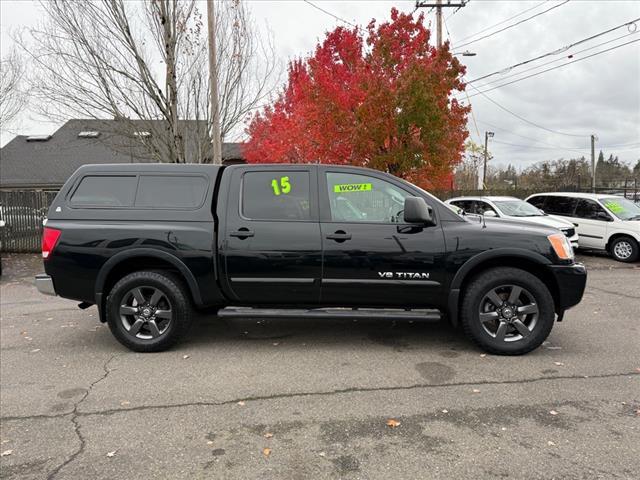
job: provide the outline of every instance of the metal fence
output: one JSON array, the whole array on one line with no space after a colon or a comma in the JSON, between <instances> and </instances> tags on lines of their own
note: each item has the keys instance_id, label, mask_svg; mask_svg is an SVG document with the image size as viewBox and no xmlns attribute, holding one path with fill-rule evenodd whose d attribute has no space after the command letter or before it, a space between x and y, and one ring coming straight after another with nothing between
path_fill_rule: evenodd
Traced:
<instances>
[{"instance_id":1,"label":"metal fence","mask_svg":"<svg viewBox=\"0 0 640 480\"><path fill-rule=\"evenodd\" d=\"M0 192L0 219L5 222L4 227L0 228L0 249L4 252L11 252L20 253L40 251L41 245L42 223L49 207L58 191L30 190L6 190Z\"/></svg>"},{"instance_id":2,"label":"metal fence","mask_svg":"<svg viewBox=\"0 0 640 480\"><path fill-rule=\"evenodd\" d=\"M635 202L640 202L640 186L633 184L631 186L609 187L596 187L595 192L590 188L583 188L576 186L567 186L559 188L549 188L545 189L541 188L532 189L512 188L507 189L463 190L459 189L432 191L434 195L443 200L460 196L509 196L524 199L530 195L552 191L557 192L570 192L593 193L621 196Z\"/></svg>"}]
</instances>

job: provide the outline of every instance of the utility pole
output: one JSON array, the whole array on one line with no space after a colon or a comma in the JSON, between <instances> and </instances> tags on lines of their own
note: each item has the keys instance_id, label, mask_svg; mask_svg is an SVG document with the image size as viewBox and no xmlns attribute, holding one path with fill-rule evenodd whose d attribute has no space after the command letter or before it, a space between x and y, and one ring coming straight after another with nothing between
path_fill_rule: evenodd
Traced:
<instances>
[{"instance_id":1,"label":"utility pole","mask_svg":"<svg viewBox=\"0 0 640 480\"><path fill-rule=\"evenodd\" d=\"M211 127L210 132L212 143L212 163L219 165L222 163L221 140L219 110L218 87L218 82L216 54L216 42L215 33L216 29L215 10L215 0L207 0L207 13L208 33L209 55L210 93L210 107L211 111L210 115Z\"/></svg>"},{"instance_id":2,"label":"utility pole","mask_svg":"<svg viewBox=\"0 0 640 480\"><path fill-rule=\"evenodd\" d=\"M442 0L437 0L436 3L438 5L436 8L436 16L437 36L437 47L440 48L442 47Z\"/></svg>"},{"instance_id":3,"label":"utility pole","mask_svg":"<svg viewBox=\"0 0 640 480\"><path fill-rule=\"evenodd\" d=\"M592 134L591 137L591 150L592 172L592 192L595 193L596 191L596 171L595 148L595 144L596 136Z\"/></svg>"},{"instance_id":4,"label":"utility pole","mask_svg":"<svg viewBox=\"0 0 640 480\"><path fill-rule=\"evenodd\" d=\"M485 131L485 136L484 159L483 176L482 183L482 190L486 190L486 175L487 171L488 151L488 138L493 137L495 132L491 132Z\"/></svg>"},{"instance_id":5,"label":"utility pole","mask_svg":"<svg viewBox=\"0 0 640 480\"><path fill-rule=\"evenodd\" d=\"M428 7L436 9L436 32L437 46L438 48L442 47L443 42L442 39L442 24L443 20L442 15L442 7L454 7L461 8L465 6L468 0L461 0L458 2L453 3L452 0L446 0L446 3L443 4L443 0L435 0L435 3L431 2L420 1L418 0L415 5L415 9Z\"/></svg>"}]
</instances>

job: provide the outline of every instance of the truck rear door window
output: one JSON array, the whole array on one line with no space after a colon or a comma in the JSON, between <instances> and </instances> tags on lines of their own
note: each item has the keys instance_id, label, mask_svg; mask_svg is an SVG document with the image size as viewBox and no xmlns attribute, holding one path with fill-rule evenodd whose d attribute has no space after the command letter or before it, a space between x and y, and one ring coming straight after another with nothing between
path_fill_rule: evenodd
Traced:
<instances>
[{"instance_id":1,"label":"truck rear door window","mask_svg":"<svg viewBox=\"0 0 640 480\"><path fill-rule=\"evenodd\" d=\"M283 171L248 172L244 174L242 184L242 213L245 218L256 220L280 220L305 221L311 219L310 206L310 178L308 172L300 171Z\"/></svg>"},{"instance_id":2,"label":"truck rear door window","mask_svg":"<svg viewBox=\"0 0 640 480\"><path fill-rule=\"evenodd\" d=\"M201 176L173 175L141 175L135 202L135 207L176 208L196 208L202 205L207 187L207 179Z\"/></svg>"},{"instance_id":3,"label":"truck rear door window","mask_svg":"<svg viewBox=\"0 0 640 480\"><path fill-rule=\"evenodd\" d=\"M137 176L133 175L129 176L121 176L95 175L97 176L85 176L73 193L70 201L73 206L123 207L132 206L135 198L137 182Z\"/></svg>"}]
</instances>

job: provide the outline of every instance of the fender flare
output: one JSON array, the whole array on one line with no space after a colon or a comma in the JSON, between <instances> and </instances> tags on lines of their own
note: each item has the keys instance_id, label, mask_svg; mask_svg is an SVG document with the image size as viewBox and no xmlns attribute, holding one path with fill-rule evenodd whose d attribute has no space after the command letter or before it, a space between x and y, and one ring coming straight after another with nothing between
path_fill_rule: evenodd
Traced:
<instances>
[{"instance_id":1,"label":"fender flare","mask_svg":"<svg viewBox=\"0 0 640 480\"><path fill-rule=\"evenodd\" d=\"M100 310L102 309L102 298L107 294L103 290L106 280L109 274L116 266L129 259L136 257L153 257L167 262L174 266L181 274L186 281L196 305L202 305L202 300L198 284L193 274L187 266L177 257L166 252L150 248L134 248L116 254L107 260L101 268L96 279L95 288L96 304L97 302Z\"/></svg>"},{"instance_id":2,"label":"fender flare","mask_svg":"<svg viewBox=\"0 0 640 480\"><path fill-rule=\"evenodd\" d=\"M477 266L482 263L496 258L513 257L525 259L543 266L552 264L551 260L536 252L529 250L518 248L498 248L482 252L470 258L459 268L451 282L447 306L448 316L452 324L457 327L459 323L458 314L458 309L461 293L460 289L465 279L472 270Z\"/></svg>"}]
</instances>

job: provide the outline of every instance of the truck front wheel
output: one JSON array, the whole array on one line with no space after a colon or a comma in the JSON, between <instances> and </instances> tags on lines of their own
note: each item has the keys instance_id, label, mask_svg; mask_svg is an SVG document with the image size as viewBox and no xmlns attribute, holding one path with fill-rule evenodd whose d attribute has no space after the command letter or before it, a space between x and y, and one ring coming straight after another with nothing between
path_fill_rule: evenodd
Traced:
<instances>
[{"instance_id":1,"label":"truck front wheel","mask_svg":"<svg viewBox=\"0 0 640 480\"><path fill-rule=\"evenodd\" d=\"M178 341L188 329L191 323L191 307L187 290L178 278L167 272L138 271L125 276L114 285L110 292L107 300L106 311L109 328L118 341L131 350L139 352L156 352L168 349Z\"/></svg>"},{"instance_id":2,"label":"truck front wheel","mask_svg":"<svg viewBox=\"0 0 640 480\"><path fill-rule=\"evenodd\" d=\"M465 333L482 348L491 353L506 355L518 355L526 353L538 347L549 335L555 319L553 299L548 289L540 279L526 271L514 268L501 267L491 269L481 273L472 279L465 292L461 312L461 320Z\"/></svg>"}]
</instances>

